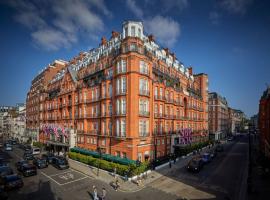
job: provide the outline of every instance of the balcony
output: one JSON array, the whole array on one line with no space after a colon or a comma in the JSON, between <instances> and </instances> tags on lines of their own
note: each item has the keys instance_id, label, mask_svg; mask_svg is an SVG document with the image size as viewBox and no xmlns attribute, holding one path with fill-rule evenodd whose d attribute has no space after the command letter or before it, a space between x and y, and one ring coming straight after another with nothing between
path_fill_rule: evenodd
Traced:
<instances>
[{"instance_id":1,"label":"balcony","mask_svg":"<svg viewBox=\"0 0 270 200\"><path fill-rule=\"evenodd\" d=\"M148 69L141 68L139 72L141 74L149 76L149 74L150 74Z\"/></svg>"},{"instance_id":2,"label":"balcony","mask_svg":"<svg viewBox=\"0 0 270 200\"><path fill-rule=\"evenodd\" d=\"M125 116L126 115L126 111L125 110L123 111L117 111L115 112L115 116Z\"/></svg>"},{"instance_id":3,"label":"balcony","mask_svg":"<svg viewBox=\"0 0 270 200\"><path fill-rule=\"evenodd\" d=\"M116 95L126 95L126 90L117 90L116 93Z\"/></svg>"},{"instance_id":4,"label":"balcony","mask_svg":"<svg viewBox=\"0 0 270 200\"><path fill-rule=\"evenodd\" d=\"M164 118L164 117L163 113L155 113L154 116L156 118Z\"/></svg>"},{"instance_id":5,"label":"balcony","mask_svg":"<svg viewBox=\"0 0 270 200\"><path fill-rule=\"evenodd\" d=\"M90 114L85 114L83 115L85 119L86 118L99 118L100 116L100 114L98 113L92 113Z\"/></svg>"},{"instance_id":6,"label":"balcony","mask_svg":"<svg viewBox=\"0 0 270 200\"><path fill-rule=\"evenodd\" d=\"M145 96L150 96L150 91L148 90L139 90L139 94Z\"/></svg>"},{"instance_id":7,"label":"balcony","mask_svg":"<svg viewBox=\"0 0 270 200\"><path fill-rule=\"evenodd\" d=\"M165 101L165 97L160 95L154 95L154 99L157 100Z\"/></svg>"},{"instance_id":8,"label":"balcony","mask_svg":"<svg viewBox=\"0 0 270 200\"><path fill-rule=\"evenodd\" d=\"M139 111L139 116L148 117L150 116L150 112L148 111Z\"/></svg>"}]
</instances>

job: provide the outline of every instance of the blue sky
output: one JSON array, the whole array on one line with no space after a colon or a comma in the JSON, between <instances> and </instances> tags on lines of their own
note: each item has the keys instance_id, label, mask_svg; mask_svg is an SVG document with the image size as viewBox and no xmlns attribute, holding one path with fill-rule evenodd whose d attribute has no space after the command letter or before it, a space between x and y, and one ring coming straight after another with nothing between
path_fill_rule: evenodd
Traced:
<instances>
[{"instance_id":1,"label":"blue sky","mask_svg":"<svg viewBox=\"0 0 270 200\"><path fill-rule=\"evenodd\" d=\"M165 47L169 47L186 66L193 66L195 73L206 72L209 76L210 91L215 91L226 97L231 107L243 110L249 116L258 112L258 104L260 96L270 82L270 16L268 12L270 3L265 0L221 0L217 1L211 0L200 1L196 0L146 0L142 1L126 0L107 1L103 0L87 0L83 1L71 0L38 0L34 1L18 0L0 1L0 56L1 61L0 86L1 92L0 105L13 105L18 102L24 102L33 77L43 68L55 59L69 60L81 51L85 51L98 46L102 35L109 38L112 30L121 31L121 25L124 20L130 19L143 21L146 33L153 33L158 43Z\"/></svg>"}]
</instances>

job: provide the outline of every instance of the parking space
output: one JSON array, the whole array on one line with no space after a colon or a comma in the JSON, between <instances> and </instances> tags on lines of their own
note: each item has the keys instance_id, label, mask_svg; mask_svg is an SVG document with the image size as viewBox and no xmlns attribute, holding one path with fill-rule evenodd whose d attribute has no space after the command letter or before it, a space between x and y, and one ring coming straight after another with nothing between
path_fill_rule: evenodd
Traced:
<instances>
[{"instance_id":1,"label":"parking space","mask_svg":"<svg viewBox=\"0 0 270 200\"><path fill-rule=\"evenodd\" d=\"M76 182L81 181L81 180L89 178L89 177L79 172L70 169L68 170L62 171L58 171L58 173L50 174L52 173L47 174L45 170L40 173L43 175L54 182L58 185L63 186L61 185L65 185Z\"/></svg>"}]
</instances>

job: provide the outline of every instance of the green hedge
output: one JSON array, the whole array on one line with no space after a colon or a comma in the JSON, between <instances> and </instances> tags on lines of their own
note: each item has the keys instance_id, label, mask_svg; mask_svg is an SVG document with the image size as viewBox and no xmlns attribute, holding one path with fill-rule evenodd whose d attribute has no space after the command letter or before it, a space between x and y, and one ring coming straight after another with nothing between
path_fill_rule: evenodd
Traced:
<instances>
[{"instance_id":1,"label":"green hedge","mask_svg":"<svg viewBox=\"0 0 270 200\"><path fill-rule=\"evenodd\" d=\"M195 150L201 149L202 148L210 144L212 144L212 142L210 141L207 141L203 142L195 143L185 147L182 152L184 153L182 154L187 154L193 152Z\"/></svg>"},{"instance_id":2,"label":"green hedge","mask_svg":"<svg viewBox=\"0 0 270 200\"><path fill-rule=\"evenodd\" d=\"M114 171L114 168L116 168L118 174L123 176L128 175L129 177L140 174L140 173L145 172L148 168L149 170L149 163L147 162L142 163L138 166L134 165L135 164L127 165L123 165L116 163L111 162L104 160L92 157L93 156L84 155L79 153L73 152L69 152L69 158L73 159L78 161L92 166L97 167L99 166L100 169L103 169L107 171L112 172Z\"/></svg>"},{"instance_id":3,"label":"green hedge","mask_svg":"<svg viewBox=\"0 0 270 200\"><path fill-rule=\"evenodd\" d=\"M44 144L40 142L33 142L33 146L41 148L44 147Z\"/></svg>"}]
</instances>

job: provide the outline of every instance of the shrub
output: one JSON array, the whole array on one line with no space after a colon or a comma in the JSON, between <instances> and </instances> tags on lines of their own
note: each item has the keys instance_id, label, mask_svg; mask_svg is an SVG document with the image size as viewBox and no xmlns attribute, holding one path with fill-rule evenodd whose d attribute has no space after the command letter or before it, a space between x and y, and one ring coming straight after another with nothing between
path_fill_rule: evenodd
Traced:
<instances>
[{"instance_id":1,"label":"shrub","mask_svg":"<svg viewBox=\"0 0 270 200\"><path fill-rule=\"evenodd\" d=\"M40 149L44 147L44 144L40 142L33 142L33 146L37 147L41 148Z\"/></svg>"},{"instance_id":2,"label":"shrub","mask_svg":"<svg viewBox=\"0 0 270 200\"><path fill-rule=\"evenodd\" d=\"M118 174L123 176L126 175L130 176L137 175L147 170L149 166L149 163L147 162L143 163L142 162L140 166L133 165L135 164L129 166L111 162L101 159L95 158L91 156L85 155L79 153L73 152L68 152L69 158L70 158L89 165L96 167L98 167L107 171L112 172L114 171L114 168L116 168Z\"/></svg>"}]
</instances>

